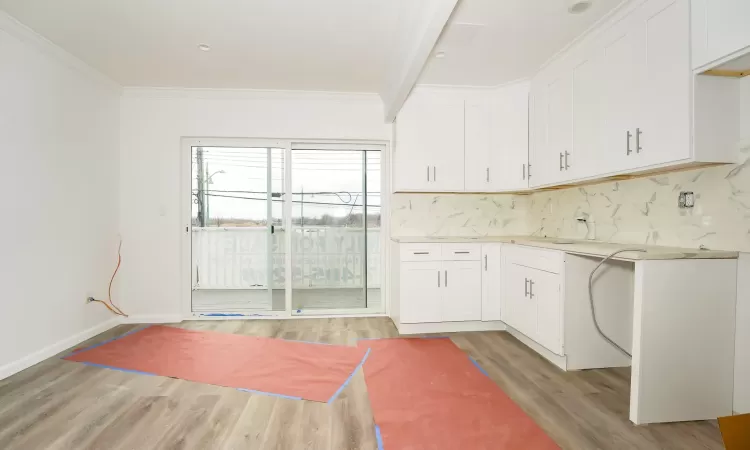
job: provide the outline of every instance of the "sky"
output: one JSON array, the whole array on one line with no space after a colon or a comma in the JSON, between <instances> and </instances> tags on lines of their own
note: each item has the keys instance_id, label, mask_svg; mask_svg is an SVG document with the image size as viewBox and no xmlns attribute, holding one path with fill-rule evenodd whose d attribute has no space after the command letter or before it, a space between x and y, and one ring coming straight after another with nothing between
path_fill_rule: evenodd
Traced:
<instances>
[{"instance_id":1,"label":"sky","mask_svg":"<svg viewBox=\"0 0 750 450\"><path fill-rule=\"evenodd\" d=\"M293 217L298 218L303 210L305 218L319 217L325 214L338 217L362 213L363 151L292 150L292 169ZM267 148L235 148L203 147L203 160L207 169L209 182L207 189L211 195L208 200L209 216L225 218L247 218L263 221L267 215ZM367 155L368 205L380 205L380 153L369 151ZM272 149L272 192L284 192L284 149ZM282 201L273 201L273 219L281 219ZM196 148L193 148L193 188L197 189L196 170ZM368 214L379 212L379 208L368 208ZM197 205L193 204L194 217L197 211ZM283 200L283 196L273 200Z\"/></svg>"}]
</instances>

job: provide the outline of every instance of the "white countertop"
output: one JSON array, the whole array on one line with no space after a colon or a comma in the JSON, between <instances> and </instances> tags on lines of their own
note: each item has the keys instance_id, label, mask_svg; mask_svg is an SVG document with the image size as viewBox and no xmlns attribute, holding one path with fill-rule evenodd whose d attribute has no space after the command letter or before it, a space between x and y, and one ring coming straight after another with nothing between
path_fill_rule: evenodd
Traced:
<instances>
[{"instance_id":1,"label":"white countertop","mask_svg":"<svg viewBox=\"0 0 750 450\"><path fill-rule=\"evenodd\" d=\"M577 240L558 238L548 238L528 236L488 236L486 237L392 237L393 241L399 243L467 243L500 242L562 251L574 254L604 257L617 250L626 249L645 249L647 252L625 252L617 255L612 259L627 260L660 260L683 259L738 259L738 252L715 250L710 250L631 244L621 244L584 240Z\"/></svg>"}]
</instances>

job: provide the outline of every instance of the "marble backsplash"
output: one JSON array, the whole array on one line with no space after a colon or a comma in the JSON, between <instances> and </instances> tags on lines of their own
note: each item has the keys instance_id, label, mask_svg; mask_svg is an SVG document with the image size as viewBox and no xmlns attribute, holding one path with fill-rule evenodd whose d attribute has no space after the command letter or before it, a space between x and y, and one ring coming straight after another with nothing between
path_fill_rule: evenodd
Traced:
<instances>
[{"instance_id":1,"label":"marble backsplash","mask_svg":"<svg viewBox=\"0 0 750 450\"><path fill-rule=\"evenodd\" d=\"M744 163L736 165L727 165L663 174L623 181L609 182L527 195L413 194L395 194L392 199L391 218L392 236L456 236L529 235L582 239L586 237L587 227L576 218L585 217L594 224L595 239L599 241L629 244L643 244L728 250L750 252L750 146L746 146L741 152ZM695 206L689 209L678 208L678 195L680 191L694 192Z\"/></svg>"},{"instance_id":2,"label":"marble backsplash","mask_svg":"<svg viewBox=\"0 0 750 450\"><path fill-rule=\"evenodd\" d=\"M526 234L529 228L526 223L530 196L495 194L394 194L391 199L391 236L481 236Z\"/></svg>"}]
</instances>

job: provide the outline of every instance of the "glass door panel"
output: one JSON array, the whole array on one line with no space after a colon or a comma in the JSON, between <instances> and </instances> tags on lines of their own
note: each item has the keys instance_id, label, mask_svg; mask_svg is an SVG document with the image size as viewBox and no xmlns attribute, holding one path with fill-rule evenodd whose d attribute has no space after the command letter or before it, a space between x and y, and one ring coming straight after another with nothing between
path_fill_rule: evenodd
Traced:
<instances>
[{"instance_id":1,"label":"glass door panel","mask_svg":"<svg viewBox=\"0 0 750 450\"><path fill-rule=\"evenodd\" d=\"M283 240L276 237L276 223L283 223L282 208L274 206L275 201L282 204L284 187L284 149L254 147L192 147L192 182L193 212L192 235L192 311L210 314L265 310L284 310Z\"/></svg>"}]
</instances>

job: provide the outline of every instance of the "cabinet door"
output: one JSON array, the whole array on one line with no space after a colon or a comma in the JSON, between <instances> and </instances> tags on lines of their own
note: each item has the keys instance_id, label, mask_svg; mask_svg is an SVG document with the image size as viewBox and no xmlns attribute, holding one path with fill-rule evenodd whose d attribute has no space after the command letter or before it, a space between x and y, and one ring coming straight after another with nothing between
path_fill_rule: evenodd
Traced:
<instances>
[{"instance_id":1,"label":"cabinet door","mask_svg":"<svg viewBox=\"0 0 750 450\"><path fill-rule=\"evenodd\" d=\"M595 176L599 174L603 163L600 153L601 132L600 115L600 97L601 93L600 84L602 76L600 72L600 62L597 57L598 53L594 51L583 54L576 60L572 70L572 146L568 154L564 156L564 163L569 179L577 179Z\"/></svg>"},{"instance_id":2,"label":"cabinet door","mask_svg":"<svg viewBox=\"0 0 750 450\"><path fill-rule=\"evenodd\" d=\"M501 308L502 286L501 259L501 244L482 244L482 300L481 317L483 321L497 321L502 320Z\"/></svg>"},{"instance_id":3,"label":"cabinet door","mask_svg":"<svg viewBox=\"0 0 750 450\"><path fill-rule=\"evenodd\" d=\"M536 113L544 115L540 131L542 141L537 147L531 159L531 170L530 186L547 185L568 179L564 166L564 152L569 152L571 148L571 72L563 69L562 62L553 68L551 74L546 76L541 84L541 89L544 91L538 100L537 107L542 109Z\"/></svg>"},{"instance_id":4,"label":"cabinet door","mask_svg":"<svg viewBox=\"0 0 750 450\"><path fill-rule=\"evenodd\" d=\"M430 133L427 139L429 152L434 163L432 167L432 181L430 190L436 192L460 192L464 190L464 101L455 102L433 103L428 113L430 125Z\"/></svg>"},{"instance_id":5,"label":"cabinet door","mask_svg":"<svg viewBox=\"0 0 750 450\"><path fill-rule=\"evenodd\" d=\"M549 350L559 355L563 355L562 340L561 318L560 283L560 275L534 269L528 269L529 287L529 295L536 304L537 311L536 336L530 336Z\"/></svg>"},{"instance_id":6,"label":"cabinet door","mask_svg":"<svg viewBox=\"0 0 750 450\"><path fill-rule=\"evenodd\" d=\"M529 157L529 83L517 83L499 89L493 98L491 108L491 129L489 157L489 191L502 191L523 190L529 186L525 175Z\"/></svg>"},{"instance_id":7,"label":"cabinet door","mask_svg":"<svg viewBox=\"0 0 750 450\"><path fill-rule=\"evenodd\" d=\"M615 24L603 34L600 42L601 48L602 77L601 106L601 136L602 140L600 173L605 173L626 170L637 166L634 134L636 126L634 122L635 109L639 100L638 91L638 71L637 66L641 61L638 52L638 34L634 22L633 13Z\"/></svg>"},{"instance_id":8,"label":"cabinet door","mask_svg":"<svg viewBox=\"0 0 750 450\"><path fill-rule=\"evenodd\" d=\"M393 187L395 191L431 191L431 175L433 160L430 154L429 135L433 132L428 115L429 102L418 96L409 98L399 113L395 122L393 164Z\"/></svg>"},{"instance_id":9,"label":"cabinet door","mask_svg":"<svg viewBox=\"0 0 750 450\"><path fill-rule=\"evenodd\" d=\"M490 123L491 119L489 103L466 102L465 115L465 190L471 192L487 192L493 190L490 181L490 176L500 174L491 174L490 161Z\"/></svg>"},{"instance_id":10,"label":"cabinet door","mask_svg":"<svg viewBox=\"0 0 750 450\"><path fill-rule=\"evenodd\" d=\"M750 3L746 0L691 0L692 36L692 44L693 68L698 68L725 57L750 45Z\"/></svg>"},{"instance_id":11,"label":"cabinet door","mask_svg":"<svg viewBox=\"0 0 750 450\"><path fill-rule=\"evenodd\" d=\"M502 310L502 320L515 329L529 337L535 340L536 336L537 314L535 298L530 297L528 291L529 269L523 266L511 263L505 263L502 269L504 274L503 278L504 306Z\"/></svg>"},{"instance_id":12,"label":"cabinet door","mask_svg":"<svg viewBox=\"0 0 750 450\"><path fill-rule=\"evenodd\" d=\"M649 0L637 11L639 44L640 92L638 99L638 112L636 116L634 144L638 168L690 158L691 154L691 91L692 75L690 67L689 14L688 0Z\"/></svg>"},{"instance_id":13,"label":"cabinet door","mask_svg":"<svg viewBox=\"0 0 750 450\"><path fill-rule=\"evenodd\" d=\"M442 305L441 298L443 279L441 262L401 262L400 275L400 293L401 323L415 323L442 322Z\"/></svg>"},{"instance_id":14,"label":"cabinet door","mask_svg":"<svg viewBox=\"0 0 750 450\"><path fill-rule=\"evenodd\" d=\"M443 261L444 283L442 295L442 320L446 322L455 321L465 321L482 320L482 280L481 263L477 261Z\"/></svg>"}]
</instances>

